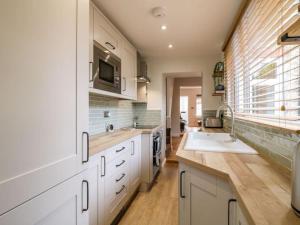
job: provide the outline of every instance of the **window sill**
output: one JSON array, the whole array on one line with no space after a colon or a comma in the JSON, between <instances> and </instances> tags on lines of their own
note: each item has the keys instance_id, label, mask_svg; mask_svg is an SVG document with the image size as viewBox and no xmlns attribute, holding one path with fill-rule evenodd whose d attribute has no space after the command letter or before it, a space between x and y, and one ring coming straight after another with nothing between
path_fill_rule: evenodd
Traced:
<instances>
[{"instance_id":1,"label":"window sill","mask_svg":"<svg viewBox=\"0 0 300 225\"><path fill-rule=\"evenodd\" d=\"M300 134L300 129L299 125L294 125L286 124L285 125L283 121L282 124L278 124L278 122L266 121L261 120L252 118L239 117L235 117L235 120L240 121L250 122L255 123L270 129L275 129L283 132L286 133ZM230 116L224 116L227 118L230 120Z\"/></svg>"}]
</instances>

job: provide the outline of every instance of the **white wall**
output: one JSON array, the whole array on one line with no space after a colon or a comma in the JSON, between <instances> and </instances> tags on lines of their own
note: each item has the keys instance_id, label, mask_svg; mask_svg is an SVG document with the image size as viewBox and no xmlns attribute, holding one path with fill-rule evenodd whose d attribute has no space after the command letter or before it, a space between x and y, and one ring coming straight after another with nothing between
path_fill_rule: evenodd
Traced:
<instances>
[{"instance_id":1,"label":"white wall","mask_svg":"<svg viewBox=\"0 0 300 225\"><path fill-rule=\"evenodd\" d=\"M214 87L212 76L214 66L220 59L220 55L216 55L218 56L213 56L185 58L179 58L169 59L159 58L147 59L149 77L151 78L151 83L148 90L148 109L160 109L165 110L165 96L166 82L163 78L164 74L173 73L179 73L186 74L187 77L191 77L191 73L195 73L197 74L202 73L203 79L203 110L212 110L216 109L220 103L221 97L213 97L212 95Z\"/></svg>"},{"instance_id":2,"label":"white wall","mask_svg":"<svg viewBox=\"0 0 300 225\"><path fill-rule=\"evenodd\" d=\"M214 88L212 76L214 66L221 58L219 54L214 56L192 57L174 58L147 58L148 70L148 74L151 79L151 83L148 90L148 102L147 109L157 109L161 110L162 116L162 124L165 128L166 120L166 83L165 74L170 73L184 73L191 78L191 74L187 73L195 73L197 74L202 73L203 78L202 99L203 106L203 110L215 110L221 103L221 97L212 97L213 90ZM162 156L165 157L164 150Z\"/></svg>"}]
</instances>

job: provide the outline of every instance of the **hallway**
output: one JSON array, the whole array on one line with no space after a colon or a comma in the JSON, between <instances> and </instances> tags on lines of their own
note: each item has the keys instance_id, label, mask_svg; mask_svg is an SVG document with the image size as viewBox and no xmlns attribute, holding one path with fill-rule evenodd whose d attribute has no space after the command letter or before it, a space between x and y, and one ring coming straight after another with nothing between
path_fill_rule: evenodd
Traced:
<instances>
[{"instance_id":1,"label":"hallway","mask_svg":"<svg viewBox=\"0 0 300 225\"><path fill-rule=\"evenodd\" d=\"M156 182L150 191L145 193L140 191L121 220L119 225L178 225L178 180L177 178L178 164L172 163L166 163L162 169L158 177Z\"/></svg>"}]
</instances>

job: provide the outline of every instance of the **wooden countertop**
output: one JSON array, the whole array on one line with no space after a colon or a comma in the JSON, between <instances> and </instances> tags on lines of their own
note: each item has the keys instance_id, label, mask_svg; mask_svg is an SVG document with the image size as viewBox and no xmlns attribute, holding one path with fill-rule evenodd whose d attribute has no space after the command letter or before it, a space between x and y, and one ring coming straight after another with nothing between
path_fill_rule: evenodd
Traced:
<instances>
[{"instance_id":1,"label":"wooden countertop","mask_svg":"<svg viewBox=\"0 0 300 225\"><path fill-rule=\"evenodd\" d=\"M300 219L296 216L291 208L291 196L290 173L288 170L279 167L267 159L260 155L224 153L218 153L195 151L187 151L183 150L187 135L185 134L180 144L176 155L179 161L191 166L222 178L227 179L235 192L238 200L250 224L255 225L300 225Z\"/></svg>"},{"instance_id":2,"label":"wooden countertop","mask_svg":"<svg viewBox=\"0 0 300 225\"><path fill-rule=\"evenodd\" d=\"M130 128L126 129L121 129L111 133L105 133L91 136L89 140L90 141L89 152L90 156L92 156L111 147L129 139L140 134L150 134L155 130L159 129L161 127L159 124L158 126L153 128L154 129L134 129Z\"/></svg>"},{"instance_id":3,"label":"wooden countertop","mask_svg":"<svg viewBox=\"0 0 300 225\"><path fill-rule=\"evenodd\" d=\"M98 135L94 135L90 137L90 141L89 152L90 156L92 156L111 147L129 139L142 133L144 131L136 129L131 129L133 130L119 130L112 133L102 134Z\"/></svg>"}]
</instances>

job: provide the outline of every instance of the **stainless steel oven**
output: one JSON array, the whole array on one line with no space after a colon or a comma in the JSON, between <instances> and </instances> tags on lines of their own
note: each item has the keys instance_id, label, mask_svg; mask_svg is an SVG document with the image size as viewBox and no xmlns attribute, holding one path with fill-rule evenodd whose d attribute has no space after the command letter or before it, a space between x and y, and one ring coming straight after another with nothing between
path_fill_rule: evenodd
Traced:
<instances>
[{"instance_id":1,"label":"stainless steel oven","mask_svg":"<svg viewBox=\"0 0 300 225\"><path fill-rule=\"evenodd\" d=\"M93 46L94 54L94 59L92 71L92 87L96 89L112 92L121 94L121 59L117 56L101 45L94 41L94 48Z\"/></svg>"}]
</instances>

